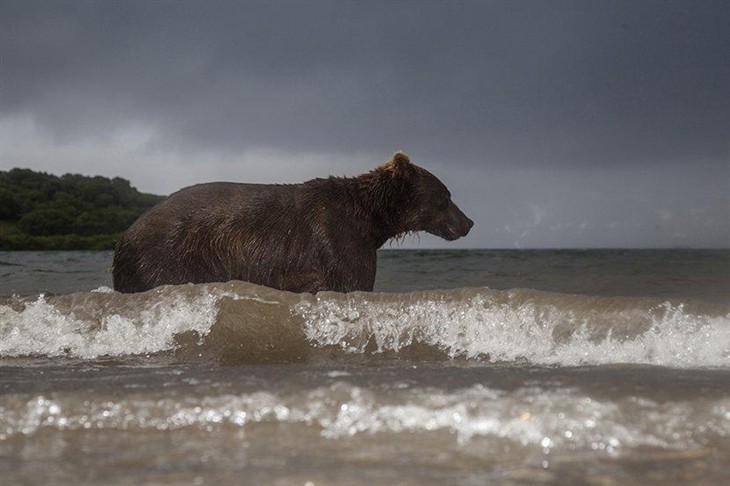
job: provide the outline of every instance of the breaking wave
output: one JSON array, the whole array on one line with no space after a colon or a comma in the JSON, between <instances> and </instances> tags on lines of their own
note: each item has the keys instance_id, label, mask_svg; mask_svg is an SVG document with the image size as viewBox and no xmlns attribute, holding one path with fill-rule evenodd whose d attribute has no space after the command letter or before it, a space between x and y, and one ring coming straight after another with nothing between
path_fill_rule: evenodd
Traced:
<instances>
[{"instance_id":1,"label":"breaking wave","mask_svg":"<svg viewBox=\"0 0 730 486\"><path fill-rule=\"evenodd\" d=\"M120 294L107 288L61 296L41 296L31 299L14 298L0 303L0 357L44 356L88 359L137 354L172 354L182 360L196 359L256 363L389 358L414 360L463 359L479 362L520 362L539 365L571 365L625 363L650 364L677 367L730 367L730 306L646 299L559 294L523 289L500 291L483 288L403 293L295 294L239 282L220 284L165 286L141 294Z\"/></svg>"},{"instance_id":2,"label":"breaking wave","mask_svg":"<svg viewBox=\"0 0 730 486\"><path fill-rule=\"evenodd\" d=\"M449 392L423 389L391 390L386 397L374 391L340 381L331 385L285 393L261 392L200 397L186 396L173 398L161 396L91 400L71 393L58 393L53 396L8 397L0 407L0 441L20 434L31 435L42 429L75 430L87 429L136 430L146 429L165 430L197 428L209 431L252 427L261 424L298 425L315 428L323 438L336 439L392 432L436 433L442 431L453 435L460 444L483 437L495 438L548 453L553 450L588 450L617 454L624 448L649 447L682 450L701 447L730 435L730 412L727 399L718 398L664 403L649 399L630 396L614 400L592 398L573 388L547 390L540 387L525 387L509 392L479 385ZM501 449L501 444L486 443L487 447Z\"/></svg>"}]
</instances>

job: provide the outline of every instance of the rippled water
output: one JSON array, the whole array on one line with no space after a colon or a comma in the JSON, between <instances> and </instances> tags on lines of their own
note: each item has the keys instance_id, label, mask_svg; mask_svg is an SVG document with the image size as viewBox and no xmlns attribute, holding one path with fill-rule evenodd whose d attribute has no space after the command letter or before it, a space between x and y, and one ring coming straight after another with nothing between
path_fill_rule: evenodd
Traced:
<instances>
[{"instance_id":1,"label":"rippled water","mask_svg":"<svg viewBox=\"0 0 730 486\"><path fill-rule=\"evenodd\" d=\"M142 294L122 295L108 289L108 253L0 253L0 438L0 471L12 483L116 483L377 484L670 483L725 484L730 476L730 252L652 251L532 252L480 251L382 251L376 293L291 294L240 282L159 288Z\"/></svg>"}]
</instances>

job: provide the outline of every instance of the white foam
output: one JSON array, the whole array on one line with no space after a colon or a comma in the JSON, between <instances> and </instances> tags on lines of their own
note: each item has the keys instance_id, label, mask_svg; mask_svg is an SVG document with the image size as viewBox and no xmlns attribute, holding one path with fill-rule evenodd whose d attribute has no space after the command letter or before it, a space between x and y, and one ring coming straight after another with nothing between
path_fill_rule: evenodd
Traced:
<instances>
[{"instance_id":1,"label":"white foam","mask_svg":"<svg viewBox=\"0 0 730 486\"><path fill-rule=\"evenodd\" d=\"M699 447L715 439L730 436L730 399L700 399L662 403L630 396L614 400L599 400L583 394L575 388L550 389L527 387L509 392L477 386L449 392L421 389L392 391L384 397L369 389L338 382L330 386L300 391L287 395L265 392L207 397L152 397L143 399L97 400L81 399L72 395L53 397L37 396L22 403L0 403L0 440L18 434L32 434L42 428L71 429L168 429L224 427L241 428L260 423L299 424L318 428L322 438L343 439L354 436L404 432L423 433L447 432L462 444L481 438L503 440L545 453L562 450L587 450L618 454L625 449L646 446L682 450ZM487 447L500 447L498 442L489 441Z\"/></svg>"},{"instance_id":2,"label":"white foam","mask_svg":"<svg viewBox=\"0 0 730 486\"><path fill-rule=\"evenodd\" d=\"M113 293L114 291L113 289L107 286L101 286L99 287L91 290L90 292L95 293Z\"/></svg>"},{"instance_id":3,"label":"white foam","mask_svg":"<svg viewBox=\"0 0 730 486\"><path fill-rule=\"evenodd\" d=\"M730 367L730 315L713 317L693 315L685 312L683 305L673 306L668 303L651 310L633 309L593 312L580 316L551 304L499 299L484 292L456 302L429 299L375 302L352 298L341 300L322 298L297 304L294 311L305 318L307 338L321 345L335 345L349 352L362 353L370 340L376 343L378 351L398 351L405 346L418 342L438 347L452 356L471 358L488 356L492 361L526 360L530 363L572 365L619 363L651 364L678 367ZM567 327L571 331L567 337L560 337ZM622 337L616 337L613 331L622 329Z\"/></svg>"},{"instance_id":4,"label":"white foam","mask_svg":"<svg viewBox=\"0 0 730 486\"><path fill-rule=\"evenodd\" d=\"M364 353L369 342L374 342L378 351L395 351L418 342L441 349L451 357L488 358L492 361L522 361L543 365L571 365L625 363L650 364L677 367L730 367L730 315L699 315L687 311L683 305L651 303L520 291L499 292L486 289L471 289L442 292L399 294L344 294L294 295L238 282L224 284L166 287L143 294L121 294L105 289L78 294L0 305L0 356L69 356L81 358L152 353L174 349L176 335L193 331L205 337L219 317L221 299L248 300L268 305L227 308L227 325L258 326L255 333L279 332L277 326L260 326L273 318L286 320L291 310L292 326L302 321L307 339L314 345L333 345L349 353ZM250 334L242 333L249 350L256 346ZM281 336L273 335L261 338L264 347ZM236 339L235 332L225 339Z\"/></svg>"},{"instance_id":5,"label":"white foam","mask_svg":"<svg viewBox=\"0 0 730 486\"><path fill-rule=\"evenodd\" d=\"M129 312L105 314L105 307L101 304L94 308L84 307L83 317L75 312L62 312L42 295L32 302L27 302L22 310L18 311L7 305L0 305L0 356L42 355L47 356L70 356L82 358L93 358L105 355L138 354L152 353L174 348L174 335L187 331L198 331L202 336L206 334L215 320L217 313L217 303L221 295L204 294L195 299L186 298L183 294L173 294L161 299L138 300L139 307Z\"/></svg>"}]
</instances>

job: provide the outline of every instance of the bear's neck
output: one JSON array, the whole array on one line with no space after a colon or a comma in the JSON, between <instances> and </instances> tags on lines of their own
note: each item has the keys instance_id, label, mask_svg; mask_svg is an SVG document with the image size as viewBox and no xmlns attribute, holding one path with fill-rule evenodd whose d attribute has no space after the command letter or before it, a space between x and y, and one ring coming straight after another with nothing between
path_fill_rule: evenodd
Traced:
<instances>
[{"instance_id":1,"label":"bear's neck","mask_svg":"<svg viewBox=\"0 0 730 486\"><path fill-rule=\"evenodd\" d=\"M377 169L371 172L357 177L341 179L352 199L356 217L360 225L362 237L368 240L376 249L381 247L385 242L408 231L402 223L401 211L403 204L402 199L404 192L388 173Z\"/></svg>"}]
</instances>

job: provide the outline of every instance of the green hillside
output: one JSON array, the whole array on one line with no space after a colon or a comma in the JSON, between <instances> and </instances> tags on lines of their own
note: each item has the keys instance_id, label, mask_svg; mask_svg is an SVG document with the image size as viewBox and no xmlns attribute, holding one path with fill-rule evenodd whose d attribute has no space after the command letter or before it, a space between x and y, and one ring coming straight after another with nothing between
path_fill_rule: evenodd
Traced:
<instances>
[{"instance_id":1,"label":"green hillside","mask_svg":"<svg viewBox=\"0 0 730 486\"><path fill-rule=\"evenodd\" d=\"M13 169L9 171L0 171L0 250L96 250L113 249L119 234L147 209L161 200L163 196L141 193L131 186L129 181L121 178L90 177L74 174L67 174L60 177L27 169Z\"/></svg>"}]
</instances>

